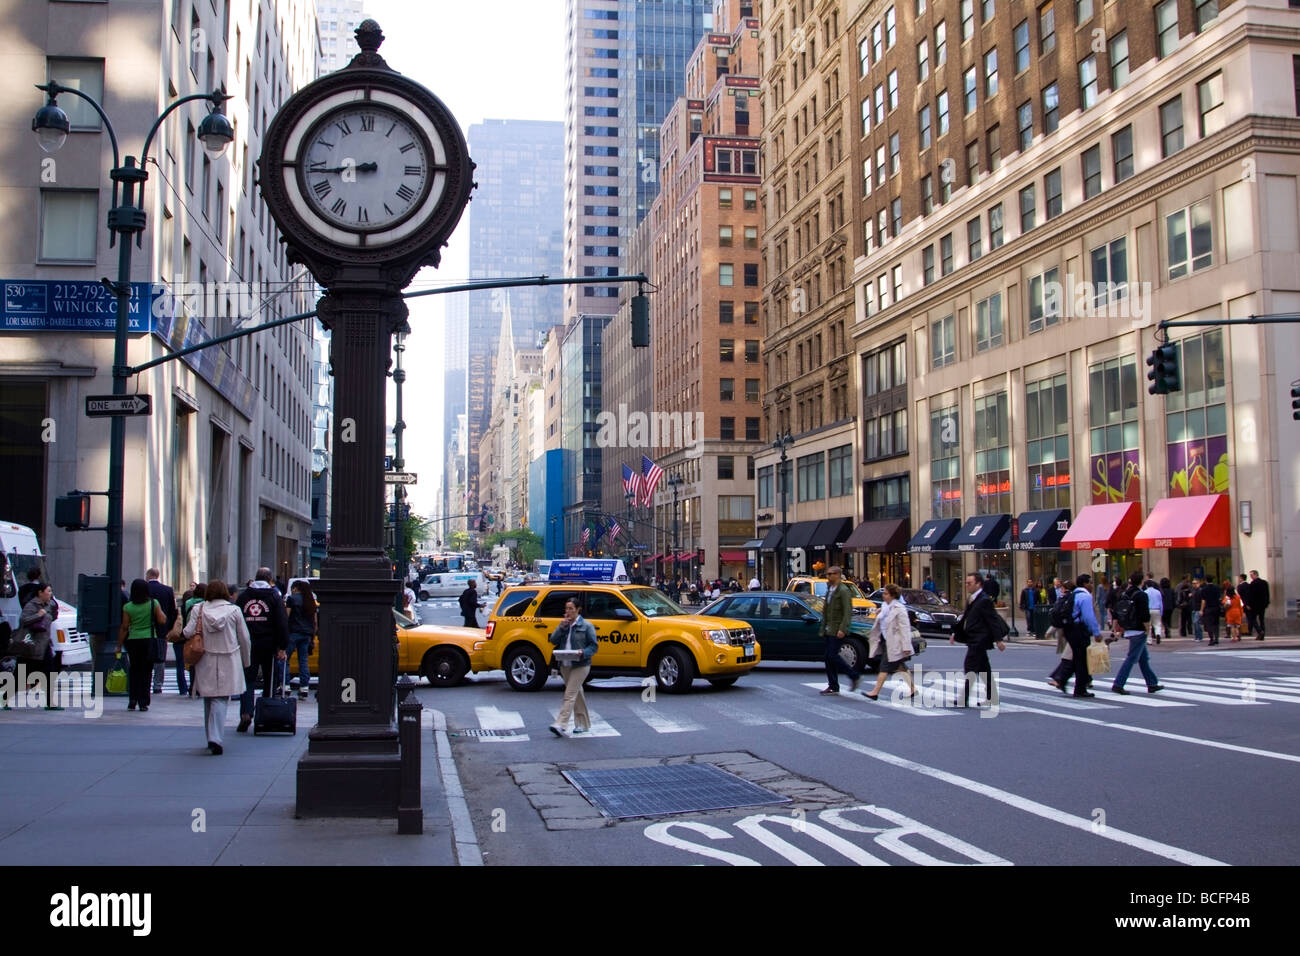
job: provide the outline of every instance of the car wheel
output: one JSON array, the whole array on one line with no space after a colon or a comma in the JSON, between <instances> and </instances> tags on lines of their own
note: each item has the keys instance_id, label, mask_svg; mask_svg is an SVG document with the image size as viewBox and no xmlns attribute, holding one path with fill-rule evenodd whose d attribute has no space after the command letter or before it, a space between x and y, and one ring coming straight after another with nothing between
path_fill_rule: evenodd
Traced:
<instances>
[{"instance_id":1,"label":"car wheel","mask_svg":"<svg viewBox=\"0 0 1300 956\"><path fill-rule=\"evenodd\" d=\"M668 693L687 693L691 688L694 677L694 662L688 653L682 648L672 646L665 649L655 664L655 676L658 687Z\"/></svg>"},{"instance_id":2,"label":"car wheel","mask_svg":"<svg viewBox=\"0 0 1300 956\"><path fill-rule=\"evenodd\" d=\"M463 680L468 668L463 656L455 650L446 647L433 649L426 653L421 664L421 673L433 687L451 687L459 685Z\"/></svg>"},{"instance_id":3,"label":"car wheel","mask_svg":"<svg viewBox=\"0 0 1300 956\"><path fill-rule=\"evenodd\" d=\"M417 596L419 601L424 602L429 600L429 595L426 590L419 591Z\"/></svg>"},{"instance_id":4,"label":"car wheel","mask_svg":"<svg viewBox=\"0 0 1300 956\"><path fill-rule=\"evenodd\" d=\"M861 641L856 638L847 638L840 642L838 653L843 663L852 671L860 671L864 666L867 656L867 650Z\"/></svg>"},{"instance_id":5,"label":"car wheel","mask_svg":"<svg viewBox=\"0 0 1300 956\"><path fill-rule=\"evenodd\" d=\"M709 683L716 688L725 688L734 685L737 681L739 677L726 677L724 678L714 678L709 680Z\"/></svg>"},{"instance_id":6,"label":"car wheel","mask_svg":"<svg viewBox=\"0 0 1300 956\"><path fill-rule=\"evenodd\" d=\"M549 670L544 659L538 650L530 645L521 645L508 651L503 661L503 665L509 685L515 690L524 691L536 691L543 687L549 676Z\"/></svg>"}]
</instances>

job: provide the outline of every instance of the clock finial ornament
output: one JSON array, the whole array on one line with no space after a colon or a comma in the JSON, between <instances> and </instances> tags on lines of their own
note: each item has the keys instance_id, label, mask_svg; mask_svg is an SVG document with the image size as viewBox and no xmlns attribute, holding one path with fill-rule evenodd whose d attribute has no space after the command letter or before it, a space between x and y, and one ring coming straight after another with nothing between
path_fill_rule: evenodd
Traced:
<instances>
[{"instance_id":1,"label":"clock finial ornament","mask_svg":"<svg viewBox=\"0 0 1300 956\"><path fill-rule=\"evenodd\" d=\"M368 18L361 22L354 33L356 40L361 52L355 56L348 65L349 67L388 68L386 61L376 52L385 38L379 25L374 19Z\"/></svg>"}]
</instances>

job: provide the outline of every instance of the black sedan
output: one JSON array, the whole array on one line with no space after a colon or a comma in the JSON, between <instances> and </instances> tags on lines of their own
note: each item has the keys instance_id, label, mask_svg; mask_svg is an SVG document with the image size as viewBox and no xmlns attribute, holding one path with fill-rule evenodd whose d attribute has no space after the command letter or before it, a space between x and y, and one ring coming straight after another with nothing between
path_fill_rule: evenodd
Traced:
<instances>
[{"instance_id":1,"label":"black sedan","mask_svg":"<svg viewBox=\"0 0 1300 956\"><path fill-rule=\"evenodd\" d=\"M936 594L923 589L902 589L901 593L902 599L908 611L912 627L925 637L946 640L952 636L954 626L961 614L961 610L940 600ZM883 606L884 598L884 589L878 589L869 595L869 599L878 602ZM876 612L871 613L873 620Z\"/></svg>"},{"instance_id":2,"label":"black sedan","mask_svg":"<svg viewBox=\"0 0 1300 956\"><path fill-rule=\"evenodd\" d=\"M754 629L761 647L763 660L823 661L825 653L825 642L821 634L823 598L808 595L777 591L753 591L725 595L707 605L697 613L703 616L723 617L745 621ZM852 622L849 636L840 642L840 655L850 669L871 668L868 662L868 649L874 621L855 616Z\"/></svg>"}]
</instances>

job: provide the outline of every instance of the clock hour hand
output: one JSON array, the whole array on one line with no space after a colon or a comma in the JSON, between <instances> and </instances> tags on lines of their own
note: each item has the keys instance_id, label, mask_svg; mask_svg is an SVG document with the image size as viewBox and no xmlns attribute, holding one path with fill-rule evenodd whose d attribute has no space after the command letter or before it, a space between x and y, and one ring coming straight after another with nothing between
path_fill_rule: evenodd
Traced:
<instances>
[{"instance_id":1,"label":"clock hour hand","mask_svg":"<svg viewBox=\"0 0 1300 956\"><path fill-rule=\"evenodd\" d=\"M314 167L309 168L309 172L322 173L341 173L350 169L356 172L373 172L378 170L378 163L372 161L348 166L341 166L329 168L323 167Z\"/></svg>"}]
</instances>

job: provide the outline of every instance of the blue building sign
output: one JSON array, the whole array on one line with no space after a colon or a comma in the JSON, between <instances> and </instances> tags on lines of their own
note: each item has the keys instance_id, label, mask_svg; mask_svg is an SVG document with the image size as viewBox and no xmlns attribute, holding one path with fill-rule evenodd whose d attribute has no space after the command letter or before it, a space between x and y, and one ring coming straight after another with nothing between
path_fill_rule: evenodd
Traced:
<instances>
[{"instance_id":1,"label":"blue building sign","mask_svg":"<svg viewBox=\"0 0 1300 956\"><path fill-rule=\"evenodd\" d=\"M1 280L3 287L3 311L0 315L0 331L25 331L114 332L116 323L116 301L112 293L100 282L84 280ZM153 291L150 283L133 283L129 311L129 333L144 334L153 331Z\"/></svg>"}]
</instances>

